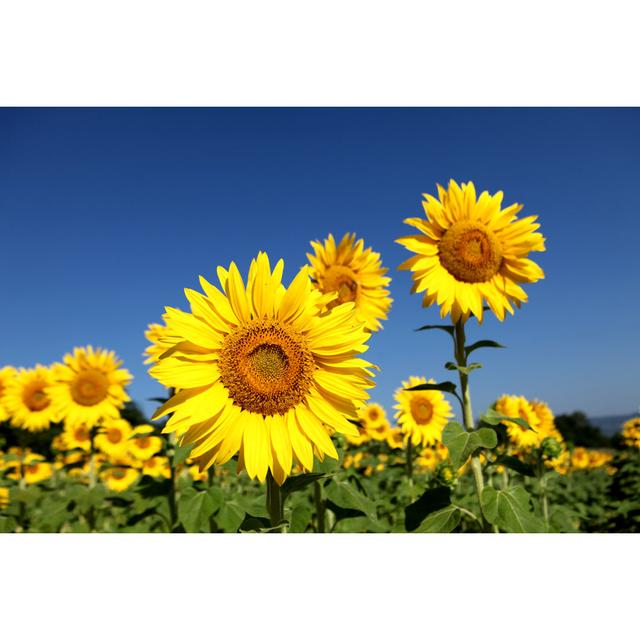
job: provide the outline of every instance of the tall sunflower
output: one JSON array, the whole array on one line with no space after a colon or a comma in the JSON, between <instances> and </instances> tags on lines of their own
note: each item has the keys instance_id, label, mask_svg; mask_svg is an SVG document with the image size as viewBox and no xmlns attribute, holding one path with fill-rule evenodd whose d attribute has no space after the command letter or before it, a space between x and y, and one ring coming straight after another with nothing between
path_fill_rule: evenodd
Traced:
<instances>
[{"instance_id":1,"label":"tall sunflower","mask_svg":"<svg viewBox=\"0 0 640 640\"><path fill-rule=\"evenodd\" d=\"M51 370L41 365L37 365L31 369L20 369L7 384L4 393L4 404L14 426L33 432L49 429L51 422L57 422L58 415L52 401L52 392L54 380Z\"/></svg>"},{"instance_id":2,"label":"tall sunflower","mask_svg":"<svg viewBox=\"0 0 640 640\"><path fill-rule=\"evenodd\" d=\"M337 297L329 306L334 306L347 302L354 302L356 309L356 317L364 322L368 330L377 332L382 326L380 320L386 319L392 302L388 289L390 278L385 276L388 270L382 267L380 254L370 248L364 249L364 239L356 239L356 234L347 233L337 246L331 233L323 243L311 241L315 253L306 255L312 267L311 276L317 287L324 293L337 292Z\"/></svg>"},{"instance_id":3,"label":"tall sunflower","mask_svg":"<svg viewBox=\"0 0 640 640\"><path fill-rule=\"evenodd\" d=\"M54 370L56 382L51 391L52 398L56 409L68 425L73 426L83 424L89 427L100 424L105 418L119 419L119 411L130 398L124 388L132 379L131 373L121 367L123 361L116 359L115 352L89 346L85 348L75 348L72 354L64 355L64 364L55 365Z\"/></svg>"},{"instance_id":4,"label":"tall sunflower","mask_svg":"<svg viewBox=\"0 0 640 640\"><path fill-rule=\"evenodd\" d=\"M183 444L195 444L191 454L203 470L214 464L222 464L238 453L238 469L245 468L249 476L264 481L269 470L278 484L282 484L291 471L294 457L305 470L312 470L314 458L339 457L330 437L334 431L356 435L357 429L347 418L357 419L357 411L368 396L367 388L373 385L369 368L374 366L357 357L366 350L370 335L356 317L354 304L350 302L325 312L329 296L322 296L311 284L308 267L303 267L287 289L281 283L284 262L280 260L272 271L267 255L261 252L251 263L246 287L234 262L228 269L217 268L222 291L201 277L204 295L192 290L186 290L192 313L167 308L167 328L182 340L150 369L150 374L165 386L180 390L153 415L156 420L171 413L164 432L176 432Z\"/></svg>"},{"instance_id":5,"label":"tall sunflower","mask_svg":"<svg viewBox=\"0 0 640 640\"><path fill-rule=\"evenodd\" d=\"M461 319L465 322L472 313L481 323L483 318L483 303L487 303L500 321L504 320L506 312L514 313L513 304L518 307L529 298L520 285L524 283L532 283L544 278L544 271L527 256L533 251L545 251L545 239L538 230L537 215L516 219L524 205L514 204L502 209L503 192L491 195L485 191L477 198L473 182L458 184L451 179L447 190L437 184L439 199L424 193L423 207L427 218L408 218L403 222L417 229L421 233L400 238L396 241L417 255L402 263L400 269L412 270L414 282L411 293L423 293L423 307L440 304L440 315L444 318L449 312L454 323Z\"/></svg>"},{"instance_id":6,"label":"tall sunflower","mask_svg":"<svg viewBox=\"0 0 640 640\"><path fill-rule=\"evenodd\" d=\"M397 411L394 416L406 438L410 438L413 445L431 445L441 441L442 430L452 416L451 406L442 392L437 390L415 391L407 390L420 384L435 383L433 379L428 380L423 377L410 376L408 381L403 381L403 387L397 390L394 397L397 403L394 407Z\"/></svg>"},{"instance_id":7,"label":"tall sunflower","mask_svg":"<svg viewBox=\"0 0 640 640\"><path fill-rule=\"evenodd\" d=\"M5 394L6 388L9 382L14 379L16 372L15 368L9 366L0 367L0 422L4 422L10 418L10 415L6 407L3 399Z\"/></svg>"}]
</instances>

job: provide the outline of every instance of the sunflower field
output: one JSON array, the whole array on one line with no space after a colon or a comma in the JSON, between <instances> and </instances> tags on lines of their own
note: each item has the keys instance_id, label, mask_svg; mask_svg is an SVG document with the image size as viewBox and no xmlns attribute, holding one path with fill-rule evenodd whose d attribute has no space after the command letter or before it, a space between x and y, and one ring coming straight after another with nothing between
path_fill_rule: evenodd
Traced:
<instances>
[{"instance_id":1,"label":"sunflower field","mask_svg":"<svg viewBox=\"0 0 640 640\"><path fill-rule=\"evenodd\" d=\"M363 356L392 311L387 271L379 254L353 234L312 242L307 265L286 279L283 260L274 262L262 251L249 263L246 278L235 263L217 269L217 282L200 277L198 290L185 288L187 311L167 306L160 322L148 325L145 359L150 375L167 390L149 421L126 392L132 377L114 352L101 347L78 347L48 367L37 363L31 369L0 368L0 532L250 532L331 533L350 532L483 533L606 532L640 530L640 416L620 425L620 434L603 448L576 446L543 400L503 394L474 414L470 382L481 373L480 354L503 346L493 339L468 339L489 312L502 321L529 299L523 287L545 278L530 254L546 250L537 216L518 217L522 204L503 205L503 192L477 194L473 183L451 182L423 198L424 216L404 220L413 232L396 240L412 254L398 268L410 271L424 308L437 307L441 319L419 327L419 339L449 341L452 359L444 364L452 380L436 380L428 370L407 375L386 407L369 400L379 368Z\"/></svg>"}]
</instances>

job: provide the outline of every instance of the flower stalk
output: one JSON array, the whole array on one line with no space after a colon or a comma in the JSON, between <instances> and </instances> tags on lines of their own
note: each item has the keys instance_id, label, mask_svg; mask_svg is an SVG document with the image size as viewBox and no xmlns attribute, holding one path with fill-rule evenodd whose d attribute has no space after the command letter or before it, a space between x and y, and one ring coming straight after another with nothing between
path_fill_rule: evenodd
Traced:
<instances>
[{"instance_id":1,"label":"flower stalk","mask_svg":"<svg viewBox=\"0 0 640 640\"><path fill-rule=\"evenodd\" d=\"M286 533L286 526L284 523L284 498L280 487L269 470L267 477L267 482L266 505L269 516L271 527L278 532Z\"/></svg>"}]
</instances>

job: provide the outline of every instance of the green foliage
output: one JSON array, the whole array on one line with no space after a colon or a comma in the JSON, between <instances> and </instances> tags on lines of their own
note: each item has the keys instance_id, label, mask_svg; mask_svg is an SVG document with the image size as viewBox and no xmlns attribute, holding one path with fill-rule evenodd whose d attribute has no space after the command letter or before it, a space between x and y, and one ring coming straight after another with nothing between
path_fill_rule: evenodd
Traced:
<instances>
[{"instance_id":1,"label":"green foliage","mask_svg":"<svg viewBox=\"0 0 640 640\"><path fill-rule=\"evenodd\" d=\"M497 490L490 486L485 487L482 494L482 507L483 513L488 522L507 532L516 533L539 533L545 531L545 524L533 512L530 505L531 497L523 486L518 485L502 490Z\"/></svg>"},{"instance_id":2,"label":"green foliage","mask_svg":"<svg viewBox=\"0 0 640 640\"><path fill-rule=\"evenodd\" d=\"M495 431L489 428L484 427L470 432L466 431L459 423L453 422L449 422L443 430L442 437L443 444L448 447L451 464L457 469L467 460L467 458L480 448L493 449L497 444L497 437Z\"/></svg>"}]
</instances>

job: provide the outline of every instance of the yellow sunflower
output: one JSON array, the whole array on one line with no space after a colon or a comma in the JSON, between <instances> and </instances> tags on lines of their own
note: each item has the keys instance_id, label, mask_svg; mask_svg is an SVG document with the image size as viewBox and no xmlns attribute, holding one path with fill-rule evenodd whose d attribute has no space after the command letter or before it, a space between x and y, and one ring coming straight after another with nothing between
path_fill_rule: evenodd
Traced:
<instances>
[{"instance_id":1,"label":"yellow sunflower","mask_svg":"<svg viewBox=\"0 0 640 640\"><path fill-rule=\"evenodd\" d=\"M563 439L562 435L555 426L555 421L553 413L546 403L539 400L534 400L530 402L531 407L538 418L539 422L537 429L537 445L540 445L545 438L550 437L555 438L558 442L562 443Z\"/></svg>"},{"instance_id":2,"label":"yellow sunflower","mask_svg":"<svg viewBox=\"0 0 640 640\"><path fill-rule=\"evenodd\" d=\"M625 445L631 447L640 448L640 417L636 417L624 422L622 430L622 438Z\"/></svg>"},{"instance_id":3,"label":"yellow sunflower","mask_svg":"<svg viewBox=\"0 0 640 640\"><path fill-rule=\"evenodd\" d=\"M430 383L434 384L435 380L422 377L410 376L409 381L403 381L403 387L397 390L394 397L397 403L394 407L397 411L394 416L406 438L410 438L413 445L431 445L441 441L442 430L452 416L451 406L442 392L437 390L417 391L408 391L409 388L422 384Z\"/></svg>"},{"instance_id":4,"label":"yellow sunflower","mask_svg":"<svg viewBox=\"0 0 640 640\"><path fill-rule=\"evenodd\" d=\"M122 492L126 490L139 478L140 474L138 470L129 467L119 466L113 466L101 473L101 479L110 490L117 492Z\"/></svg>"},{"instance_id":5,"label":"yellow sunflower","mask_svg":"<svg viewBox=\"0 0 640 640\"><path fill-rule=\"evenodd\" d=\"M121 459L126 458L129 452L130 443L129 439L133 432L131 425L125 419L107 419L94 439L95 447L110 457Z\"/></svg>"},{"instance_id":6,"label":"yellow sunflower","mask_svg":"<svg viewBox=\"0 0 640 640\"><path fill-rule=\"evenodd\" d=\"M438 464L438 456L434 448L430 447L423 447L419 455L416 459L416 463L419 468L428 472L433 472Z\"/></svg>"},{"instance_id":7,"label":"yellow sunflower","mask_svg":"<svg viewBox=\"0 0 640 640\"><path fill-rule=\"evenodd\" d=\"M164 432L176 432L182 444L193 443L192 455L204 470L213 464L223 464L238 452L238 469L245 468L249 476L264 481L269 471L280 485L291 472L294 456L305 470L313 469L314 456L321 460L327 455L337 459L338 455L330 437L334 432L356 435L357 429L347 418L356 419L358 410L368 397L367 387L373 387L371 365L357 356L366 350L370 334L356 317L353 302L325 311L330 296L323 296L311 284L307 266L303 267L287 289L281 283L283 260L279 261L272 271L266 254L261 252L251 263L246 288L235 264L217 269L222 291L201 278L204 295L192 290L185 290L191 305L191 314L168 308L167 327L182 340L149 371L162 385L181 389L156 412L154 420L171 413Z\"/></svg>"},{"instance_id":8,"label":"yellow sunflower","mask_svg":"<svg viewBox=\"0 0 640 640\"><path fill-rule=\"evenodd\" d=\"M531 404L524 396L504 395L496 401L496 411L506 416L511 417L520 418L526 421L532 429L528 429L510 421L505 421L505 425L507 433L509 439L517 448L526 449L537 446L541 442L538 431L541 421Z\"/></svg>"},{"instance_id":9,"label":"yellow sunflower","mask_svg":"<svg viewBox=\"0 0 640 640\"><path fill-rule=\"evenodd\" d=\"M129 453L139 460L147 460L159 452L160 452L163 446L163 441L159 436L150 435L154 433L154 428L149 425L141 425L134 428L129 440Z\"/></svg>"},{"instance_id":10,"label":"yellow sunflower","mask_svg":"<svg viewBox=\"0 0 640 640\"><path fill-rule=\"evenodd\" d=\"M537 215L517 219L517 215L524 205L514 204L502 209L502 191L492 195L485 191L477 198L473 182L464 183L460 186L452 179L447 190L438 185L439 200L426 193L423 202L426 218L407 218L405 223L419 230L419 234L399 238L397 242L417 254L403 263L399 268L413 271L413 293L424 292L423 307L438 303L443 318L450 313L453 322L464 321L472 314L481 322L483 318L483 303L487 303L500 321L504 320L506 312L514 314L513 303L518 307L529 298L520 285L524 283L532 283L544 278L544 271L527 256L531 251L545 251L545 239L538 230Z\"/></svg>"},{"instance_id":11,"label":"yellow sunflower","mask_svg":"<svg viewBox=\"0 0 640 640\"><path fill-rule=\"evenodd\" d=\"M142 472L144 475L148 475L152 477L162 477L167 479L171 477L171 471L168 457L164 456L152 456L144 461L142 468Z\"/></svg>"},{"instance_id":12,"label":"yellow sunflower","mask_svg":"<svg viewBox=\"0 0 640 640\"><path fill-rule=\"evenodd\" d=\"M10 381L14 379L16 372L15 368L8 366L0 367L0 423L10 419L10 414L8 412L3 399L7 385Z\"/></svg>"},{"instance_id":13,"label":"yellow sunflower","mask_svg":"<svg viewBox=\"0 0 640 640\"><path fill-rule=\"evenodd\" d=\"M392 449L399 449L403 448L404 442L404 434L400 428L389 425L389 428L386 433L385 438L388 446Z\"/></svg>"},{"instance_id":14,"label":"yellow sunflower","mask_svg":"<svg viewBox=\"0 0 640 640\"><path fill-rule=\"evenodd\" d=\"M367 330L376 331L382 327L380 320L386 319L392 302L388 289L390 278L385 276L388 270L382 267L379 253L375 252L370 248L364 249L364 239L356 239L356 234L345 234L338 246L330 233L324 243L311 241L315 254L306 253L312 267L311 276L317 287L324 293L337 292L337 298L331 302L329 306L334 306L347 302L354 302L356 309L356 317L365 323Z\"/></svg>"},{"instance_id":15,"label":"yellow sunflower","mask_svg":"<svg viewBox=\"0 0 640 640\"><path fill-rule=\"evenodd\" d=\"M122 362L116 358L114 352L88 346L84 348L75 348L73 354L64 355L64 364L57 364L54 369L56 380L51 392L55 407L67 424L73 425L84 424L91 427L99 424L106 418L117 419L124 403L130 399L124 388L132 379L131 373L121 367Z\"/></svg>"},{"instance_id":16,"label":"yellow sunflower","mask_svg":"<svg viewBox=\"0 0 640 640\"><path fill-rule=\"evenodd\" d=\"M7 385L4 392L4 405L11 416L12 424L17 427L34 432L49 429L51 422L57 422L58 416L52 401L52 390L54 381L51 370L41 365L37 365L32 369L20 369L11 380L7 381Z\"/></svg>"},{"instance_id":17,"label":"yellow sunflower","mask_svg":"<svg viewBox=\"0 0 640 640\"><path fill-rule=\"evenodd\" d=\"M53 469L51 464L45 461L45 457L35 454L28 454L25 458L23 464L23 474L26 484L33 484L50 478L53 474Z\"/></svg>"},{"instance_id":18,"label":"yellow sunflower","mask_svg":"<svg viewBox=\"0 0 640 640\"><path fill-rule=\"evenodd\" d=\"M9 491L9 487L0 487L0 509L5 509L8 507L10 500Z\"/></svg>"},{"instance_id":19,"label":"yellow sunflower","mask_svg":"<svg viewBox=\"0 0 640 640\"><path fill-rule=\"evenodd\" d=\"M571 455L571 464L573 469L578 470L583 470L589 468L590 462L590 457L589 452L586 448L582 447L576 447Z\"/></svg>"},{"instance_id":20,"label":"yellow sunflower","mask_svg":"<svg viewBox=\"0 0 640 640\"><path fill-rule=\"evenodd\" d=\"M61 435L65 446L67 450L77 449L81 449L86 452L90 451L91 445L91 439L90 430L85 424L77 424L75 425L65 424Z\"/></svg>"},{"instance_id":21,"label":"yellow sunflower","mask_svg":"<svg viewBox=\"0 0 640 640\"><path fill-rule=\"evenodd\" d=\"M390 428L384 408L380 404L374 403L368 403L359 411L359 419L369 437L374 440L381 441L385 440L387 431Z\"/></svg>"},{"instance_id":22,"label":"yellow sunflower","mask_svg":"<svg viewBox=\"0 0 640 640\"><path fill-rule=\"evenodd\" d=\"M159 324L150 324L145 332L145 337L151 344L145 349L144 354L146 357L144 364L150 364L159 361L161 355L180 341L179 337L170 335L166 326Z\"/></svg>"}]
</instances>

